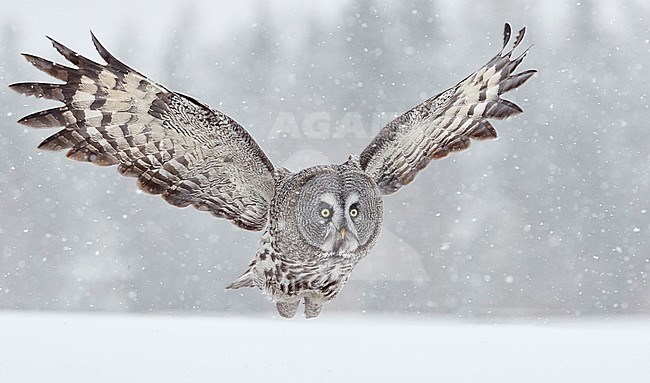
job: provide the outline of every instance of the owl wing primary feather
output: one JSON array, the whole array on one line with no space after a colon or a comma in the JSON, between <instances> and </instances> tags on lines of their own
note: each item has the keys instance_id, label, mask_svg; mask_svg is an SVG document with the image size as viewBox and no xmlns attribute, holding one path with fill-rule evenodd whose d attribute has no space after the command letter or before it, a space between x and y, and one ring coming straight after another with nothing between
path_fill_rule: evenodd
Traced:
<instances>
[{"instance_id":1,"label":"owl wing primary feather","mask_svg":"<svg viewBox=\"0 0 650 383\"><path fill-rule=\"evenodd\" d=\"M119 61L104 48L93 35L92 39L97 50L107 64L102 65L80 55L51 39L54 47L77 68L68 67L28 54L23 56L37 68L64 82L59 84L41 83L17 83L9 87L23 94L59 101L65 105L35 113L20 119L19 123L36 128L65 127L41 143L39 148L50 150L68 149L67 157L104 166L117 165L121 174L138 178L138 186L148 193L159 194L170 204L181 207L190 205L231 221L240 227L251 230L261 230L265 225L270 203L275 191L274 168L271 162L244 128L228 116L189 97L170 91Z\"/></svg>"},{"instance_id":2,"label":"owl wing primary feather","mask_svg":"<svg viewBox=\"0 0 650 383\"><path fill-rule=\"evenodd\" d=\"M513 73L525 56L528 50L515 59L511 59L513 50L520 44L524 36L525 28L521 29L515 39L512 49L504 53L511 36L511 26L505 23L503 49L485 65L453 87L427 100L393 120L378 133L369 146L364 149L359 158L361 166L378 184L383 194L392 194L413 180L419 171L426 167L431 160L446 157L450 152L464 150L470 145L470 139L492 139L498 135L488 118L503 119L522 112L521 107L499 96L520 86L534 74L537 70L529 70L518 73Z\"/></svg>"}]
</instances>

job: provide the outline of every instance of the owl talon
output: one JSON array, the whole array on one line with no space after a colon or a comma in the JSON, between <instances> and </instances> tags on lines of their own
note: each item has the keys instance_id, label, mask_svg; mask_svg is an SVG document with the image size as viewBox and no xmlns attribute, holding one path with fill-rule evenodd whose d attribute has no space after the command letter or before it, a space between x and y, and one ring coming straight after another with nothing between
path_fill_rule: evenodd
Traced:
<instances>
[{"instance_id":1,"label":"owl talon","mask_svg":"<svg viewBox=\"0 0 650 383\"><path fill-rule=\"evenodd\" d=\"M306 319L309 319L318 317L322 309L322 303L317 303L308 298L305 298L305 309L304 314Z\"/></svg>"},{"instance_id":2,"label":"owl talon","mask_svg":"<svg viewBox=\"0 0 650 383\"><path fill-rule=\"evenodd\" d=\"M276 305L278 312L282 317L290 319L294 317L297 311L300 301L298 300L294 302L277 302Z\"/></svg>"}]
</instances>

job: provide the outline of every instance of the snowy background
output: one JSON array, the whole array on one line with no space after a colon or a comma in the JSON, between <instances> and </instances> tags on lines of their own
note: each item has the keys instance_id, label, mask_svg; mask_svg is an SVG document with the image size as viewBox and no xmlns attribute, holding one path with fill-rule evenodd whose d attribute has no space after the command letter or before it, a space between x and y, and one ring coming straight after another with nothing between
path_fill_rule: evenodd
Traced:
<instances>
[{"instance_id":1,"label":"snowy background","mask_svg":"<svg viewBox=\"0 0 650 383\"><path fill-rule=\"evenodd\" d=\"M326 359L342 365L319 377L339 379L352 360L386 367L350 377L400 378L401 365L412 369L414 381L428 380L418 373L443 368L443 381L577 381L628 381L649 374L650 327L642 321L650 312L650 131L649 127L650 5L645 1L511 1L449 2L364 0L355 2L247 1L161 3L156 1L75 2L5 2L0 13L0 310L0 372L14 381L45 381L14 367L32 358L55 374L83 360L77 376L102 376L108 381L128 381L130 368L156 350L164 350L150 367L164 375L152 375L150 381L206 381L211 372L196 365L172 365L177 356L194 357L215 369L208 357L237 359L231 371L261 375L264 369L248 369L250 358L265 358L263 334L274 333L284 352L299 358L312 338L329 354L342 349L327 334L337 331L354 343L346 349L358 359ZM500 49L504 21L529 28L523 46L534 45L521 68L540 71L522 89L507 95L525 110L525 114L495 124L501 139L473 144L470 150L431 164L412 185L385 199L384 228L374 252L360 264L338 299L326 306L319 321L270 322L275 310L256 290L224 292L224 286L240 275L254 255L259 236L192 209L178 209L136 191L134 179L120 178L115 170L70 161L61 153L40 153L35 146L54 131L31 130L14 123L18 118L54 104L18 95L5 87L12 82L48 79L20 57L22 51L61 61L45 34L98 61L90 40L90 28L114 55L155 80L223 111L245 126L274 163L296 170L318 163L343 162L350 153L359 153L388 120L472 73ZM396 348L414 364L382 364ZM123 375L100 375L113 356L122 368ZM309 375L314 360L297 368L284 364L288 374ZM149 312L146 316L92 314L88 312ZM140 336L132 355L119 353ZM258 349L247 355L241 341Z\"/></svg>"}]
</instances>

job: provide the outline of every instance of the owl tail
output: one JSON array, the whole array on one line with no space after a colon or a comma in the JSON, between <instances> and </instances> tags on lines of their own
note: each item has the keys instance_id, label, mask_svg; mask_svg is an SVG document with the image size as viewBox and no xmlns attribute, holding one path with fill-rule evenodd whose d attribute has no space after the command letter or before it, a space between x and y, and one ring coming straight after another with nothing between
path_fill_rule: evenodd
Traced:
<instances>
[{"instance_id":1,"label":"owl tail","mask_svg":"<svg viewBox=\"0 0 650 383\"><path fill-rule=\"evenodd\" d=\"M238 278L233 282L226 287L226 289L237 289L247 287L256 287L254 280L253 270L255 266L255 261L253 261L246 271Z\"/></svg>"}]
</instances>

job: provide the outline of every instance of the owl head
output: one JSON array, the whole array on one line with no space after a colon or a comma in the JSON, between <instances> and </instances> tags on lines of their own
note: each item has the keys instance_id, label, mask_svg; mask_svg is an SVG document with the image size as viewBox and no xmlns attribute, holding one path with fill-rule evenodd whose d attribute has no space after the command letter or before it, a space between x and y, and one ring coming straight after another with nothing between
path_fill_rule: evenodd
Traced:
<instances>
[{"instance_id":1,"label":"owl head","mask_svg":"<svg viewBox=\"0 0 650 383\"><path fill-rule=\"evenodd\" d=\"M303 174L299 188L295 190L293 212L299 236L310 246L317 249L321 253L344 256L355 253L358 249L363 248L372 243L379 232L382 214L382 204L380 191L374 182L359 169L345 165L320 167L317 171L308 171Z\"/></svg>"}]
</instances>

